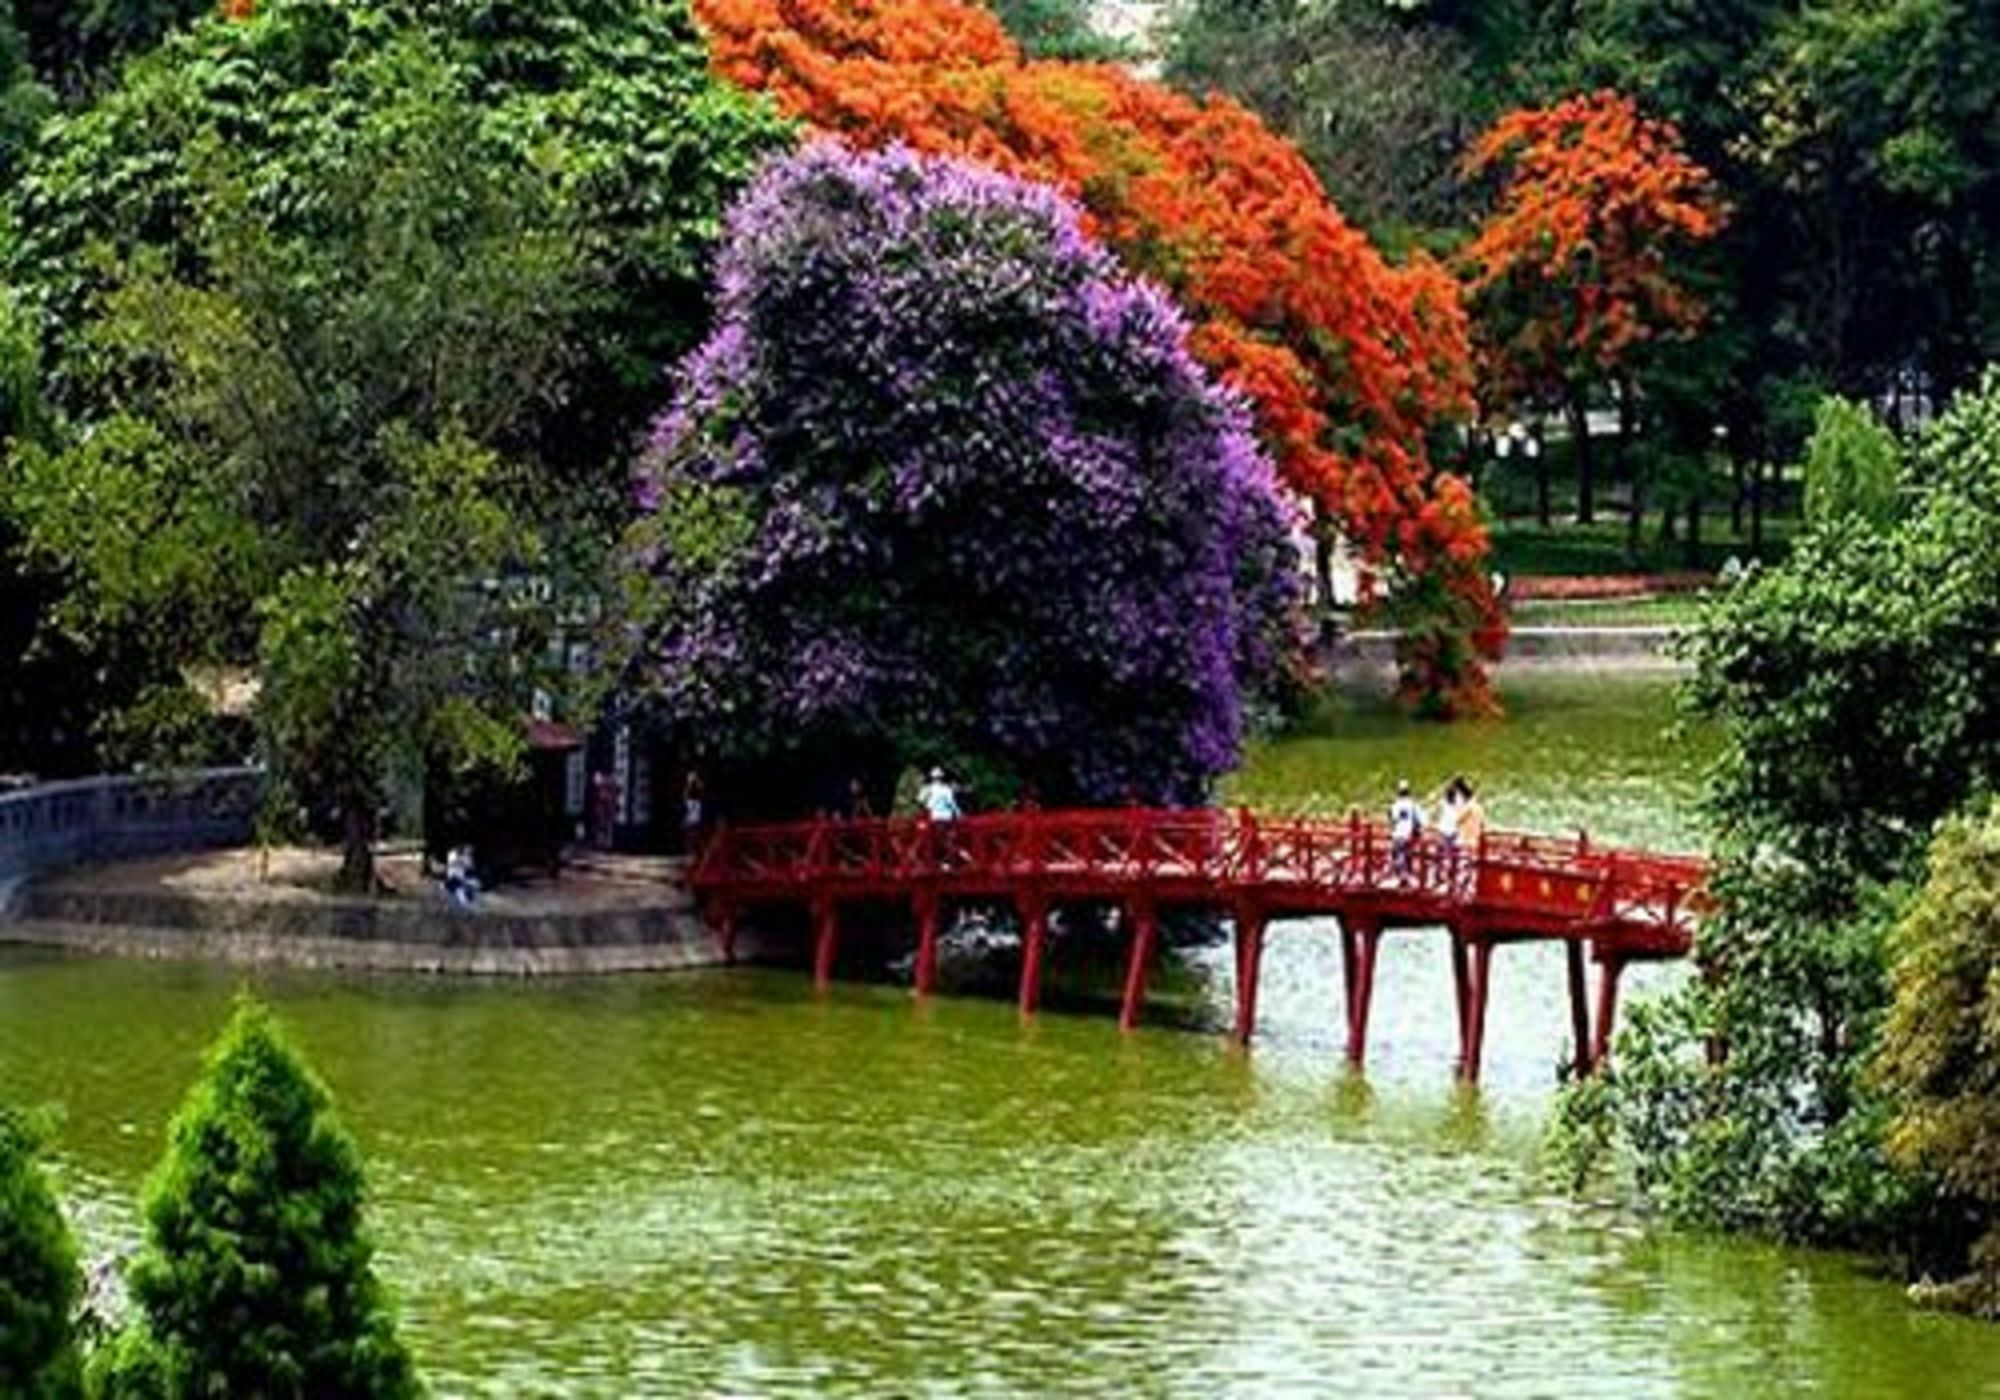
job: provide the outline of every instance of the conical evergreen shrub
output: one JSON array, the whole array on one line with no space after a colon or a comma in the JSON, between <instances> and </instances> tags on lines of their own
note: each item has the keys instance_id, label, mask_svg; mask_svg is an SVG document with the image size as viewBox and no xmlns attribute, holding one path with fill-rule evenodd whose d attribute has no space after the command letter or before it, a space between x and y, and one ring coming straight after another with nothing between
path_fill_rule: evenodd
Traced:
<instances>
[{"instance_id":1,"label":"conical evergreen shrub","mask_svg":"<svg viewBox=\"0 0 2000 1400\"><path fill-rule=\"evenodd\" d=\"M421 1393L412 1364L397 1336L363 1225L364 1180L359 1150L332 1114L329 1092L285 1039L269 1012L246 997L207 1060L205 1072L171 1125L168 1151L150 1183L145 1208L148 1239L129 1276L135 1321L94 1366L93 1377L104 1396L208 1396L213 1395L398 1397Z\"/></svg>"},{"instance_id":2,"label":"conical evergreen shrub","mask_svg":"<svg viewBox=\"0 0 2000 1400\"><path fill-rule=\"evenodd\" d=\"M0 1107L0 1395L50 1400L78 1394L81 1372L72 1321L81 1285L76 1248L38 1159L41 1138L27 1118L15 1110Z\"/></svg>"}]
</instances>

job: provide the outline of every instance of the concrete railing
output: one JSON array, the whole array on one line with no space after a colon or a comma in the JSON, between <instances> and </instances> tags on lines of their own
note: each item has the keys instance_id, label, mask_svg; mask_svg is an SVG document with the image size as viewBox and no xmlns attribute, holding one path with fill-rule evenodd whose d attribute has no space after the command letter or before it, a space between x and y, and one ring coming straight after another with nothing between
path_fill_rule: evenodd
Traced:
<instances>
[{"instance_id":1,"label":"concrete railing","mask_svg":"<svg viewBox=\"0 0 2000 1400\"><path fill-rule=\"evenodd\" d=\"M228 768L120 777L97 777L41 785L0 795L0 913L10 889L36 873L79 864L199 850L246 843L252 836L262 777L259 768Z\"/></svg>"}]
</instances>

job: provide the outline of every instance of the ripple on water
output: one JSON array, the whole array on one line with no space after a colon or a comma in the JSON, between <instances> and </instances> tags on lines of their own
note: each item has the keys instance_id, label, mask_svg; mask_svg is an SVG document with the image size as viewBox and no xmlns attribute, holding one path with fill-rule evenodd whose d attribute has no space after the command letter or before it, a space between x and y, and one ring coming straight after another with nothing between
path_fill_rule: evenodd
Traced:
<instances>
[{"instance_id":1,"label":"ripple on water","mask_svg":"<svg viewBox=\"0 0 2000 1400\"><path fill-rule=\"evenodd\" d=\"M1621 1217L1550 1196L1537 1179L1532 1151L1563 1024L1559 965L1523 948L1504 952L1487 1092L1453 1092L1446 966L1433 938L1410 932L1386 944L1370 1078L1345 1075L1326 1024L1339 996L1325 932L1306 924L1272 944L1265 1041L1247 1059L1208 1036L1152 1030L1126 1040L1104 1019L1051 1015L1024 1029L1008 1006L957 1001L916 1008L894 990L846 989L818 1004L787 974L704 976L526 987L272 977L263 986L310 1049L370 1153L386 1267L427 1370L444 1393L845 1393L1448 1394L1891 1394L1944 1374L1974 1394L2000 1374L2000 1338L1987 1330L1908 1314L1893 1290L1837 1260L1653 1236ZM225 1012L234 974L17 958L0 965L0 1096L66 1102L64 1181L93 1249L132 1235L130 1200L203 1038ZM1227 976L1208 954L1218 1005Z\"/></svg>"},{"instance_id":2,"label":"ripple on water","mask_svg":"<svg viewBox=\"0 0 2000 1400\"><path fill-rule=\"evenodd\" d=\"M1560 950L1500 950L1483 1090L1455 1091L1450 979L1438 932L1396 932L1383 943L1366 1078L1342 1070L1341 986L1330 925L1305 921L1279 927L1266 956L1259 1048L1246 1058L1213 1037L1152 1029L1126 1039L1104 1018L1049 1014L1024 1027L1009 1006L846 987L818 1002L798 976L748 973L519 986L275 975L258 978L331 1084L371 1158L378 1231L409 1335L440 1394L585 1394L1706 1395L2000 1395L2000 1331L1908 1311L1895 1289L1837 1258L1653 1234L1616 1213L1550 1196L1533 1158L1568 1020ZM1332 710L1301 736L1261 749L1236 787L1247 801L1373 805L1403 775L1427 787L1460 770L1481 778L1495 822L1674 846L1694 844L1688 810L1705 741L1662 743L1673 709L1666 685L1568 677L1510 684L1507 724L1416 728L1367 706ZM134 1238L133 1195L239 975L207 968L0 957L0 1098L65 1105L61 1166L68 1199L93 1252ZM1229 958L1214 949L1193 956L1211 1021L1226 1015ZM1679 974L1650 968L1627 984L1641 997Z\"/></svg>"}]
</instances>

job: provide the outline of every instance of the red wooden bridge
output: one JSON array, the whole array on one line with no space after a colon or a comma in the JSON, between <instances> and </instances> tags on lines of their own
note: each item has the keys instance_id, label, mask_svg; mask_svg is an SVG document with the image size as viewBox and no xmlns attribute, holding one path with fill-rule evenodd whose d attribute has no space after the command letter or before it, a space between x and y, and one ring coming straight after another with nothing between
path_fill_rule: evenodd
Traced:
<instances>
[{"instance_id":1,"label":"red wooden bridge","mask_svg":"<svg viewBox=\"0 0 2000 1400\"><path fill-rule=\"evenodd\" d=\"M1489 832L1475 848L1456 852L1431 837L1399 848L1382 824L1360 819L1280 818L1210 810L1029 810L938 822L922 819L830 821L717 829L695 866L691 882L733 959L738 917L755 906L792 905L811 912L816 986L829 984L839 941L842 904L907 902L918 926L914 989L925 996L934 986L941 915L948 905L1012 904L1020 920L1024 951L1018 999L1024 1015L1036 1010L1053 905L1118 906L1131 939L1120 1026L1130 1030L1140 1015L1163 907L1200 908L1224 913L1233 921L1236 962L1235 1036L1247 1045L1254 1031L1263 948L1271 923L1288 918L1337 919L1345 974L1348 1057L1359 1065L1365 1052L1377 952L1384 931L1415 926L1447 930L1458 1017L1461 1075L1478 1078L1494 949L1506 943L1540 940L1565 943L1577 1065L1586 1071L1603 1062L1612 1034L1621 972L1631 963L1684 957L1705 904L1705 863L1596 846L1589 841ZM1586 989L1586 958L1600 970L1594 1016Z\"/></svg>"}]
</instances>

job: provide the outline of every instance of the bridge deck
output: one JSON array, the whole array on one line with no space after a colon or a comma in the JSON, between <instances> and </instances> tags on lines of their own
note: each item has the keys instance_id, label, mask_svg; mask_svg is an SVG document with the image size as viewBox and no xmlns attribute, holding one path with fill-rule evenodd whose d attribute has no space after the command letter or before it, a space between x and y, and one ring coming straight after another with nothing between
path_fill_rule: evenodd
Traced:
<instances>
[{"instance_id":1,"label":"bridge deck","mask_svg":"<svg viewBox=\"0 0 2000 1400\"><path fill-rule=\"evenodd\" d=\"M1274 919L1332 916L1340 922L1348 992L1349 1053L1358 1063L1364 1051L1376 945L1388 927L1441 926L1449 931L1460 1022L1462 1073L1477 1076L1492 949L1505 942L1538 939L1567 942L1579 1065L1600 1062L1609 1039L1619 973L1629 961L1686 956L1705 900L1706 867L1700 860L1601 847L1589 841L1495 832L1463 851L1429 837L1399 847L1383 824L1360 819L1272 818L1244 811L1138 810L1011 811L946 822L899 818L720 828L692 872L693 885L730 942L738 913L759 904L801 904L813 913L816 981L831 978L841 903L907 900L918 923L917 991L931 991L940 905L950 902L1011 902L1021 914L1024 944L1021 1005L1030 1014L1037 1005L1048 910L1053 903L1111 903L1124 908L1133 936L1122 1023L1136 1022L1162 906L1213 908L1233 918L1237 947L1237 1035L1247 1042L1253 1029L1264 932ZM1601 968L1596 1036L1589 1035L1582 966L1586 950Z\"/></svg>"}]
</instances>

